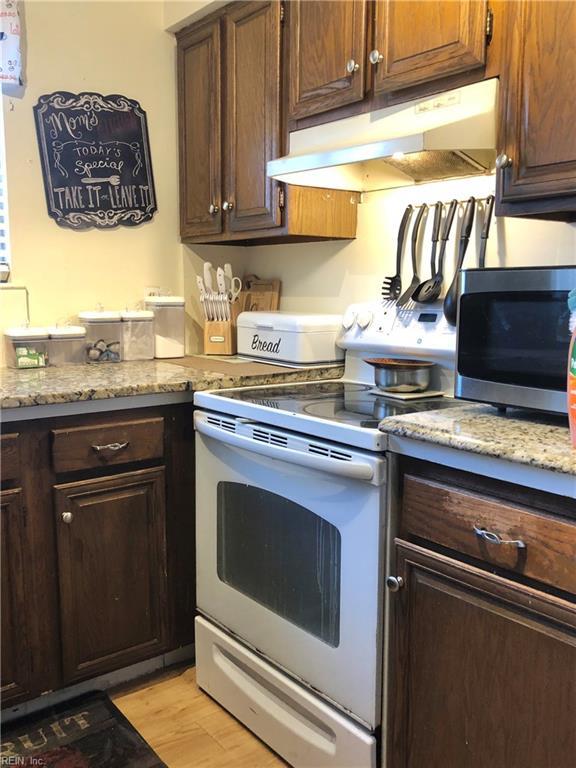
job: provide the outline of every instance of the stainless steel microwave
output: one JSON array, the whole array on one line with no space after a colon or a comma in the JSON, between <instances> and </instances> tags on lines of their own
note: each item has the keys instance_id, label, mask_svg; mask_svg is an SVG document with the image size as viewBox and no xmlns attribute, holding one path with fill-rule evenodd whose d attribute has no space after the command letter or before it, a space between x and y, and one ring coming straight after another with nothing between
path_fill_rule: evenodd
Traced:
<instances>
[{"instance_id":1,"label":"stainless steel microwave","mask_svg":"<svg viewBox=\"0 0 576 768\"><path fill-rule=\"evenodd\" d=\"M466 270L462 272L458 319L455 395L460 398L487 403L500 407L510 406L559 413L567 413L567 363L570 337L567 298L569 291L576 287L576 266L563 267Z\"/></svg>"}]
</instances>

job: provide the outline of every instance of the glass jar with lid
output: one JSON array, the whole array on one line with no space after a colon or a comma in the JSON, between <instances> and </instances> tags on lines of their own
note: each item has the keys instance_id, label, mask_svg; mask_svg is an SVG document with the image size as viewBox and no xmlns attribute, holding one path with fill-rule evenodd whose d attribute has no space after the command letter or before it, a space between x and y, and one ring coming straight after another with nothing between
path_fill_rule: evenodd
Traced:
<instances>
[{"instance_id":1,"label":"glass jar with lid","mask_svg":"<svg viewBox=\"0 0 576 768\"><path fill-rule=\"evenodd\" d=\"M154 357L159 358L176 358L185 356L185 302L184 297L174 296L148 296L145 300L145 307L154 312L155 320L155 350Z\"/></svg>"},{"instance_id":2,"label":"glass jar with lid","mask_svg":"<svg viewBox=\"0 0 576 768\"><path fill-rule=\"evenodd\" d=\"M128 310L121 313L122 323L123 349L123 359L127 361L134 360L148 360L154 358L154 313L150 310Z\"/></svg>"},{"instance_id":3,"label":"glass jar with lid","mask_svg":"<svg viewBox=\"0 0 576 768\"><path fill-rule=\"evenodd\" d=\"M122 326L121 313L116 311L92 310L79 313L79 319L86 329L86 360L91 363L119 362L123 359L122 350Z\"/></svg>"},{"instance_id":4,"label":"glass jar with lid","mask_svg":"<svg viewBox=\"0 0 576 768\"><path fill-rule=\"evenodd\" d=\"M47 328L39 327L17 327L8 329L4 332L7 350L7 364L11 367L21 369L44 368L48 363L48 344L49 336Z\"/></svg>"},{"instance_id":5,"label":"glass jar with lid","mask_svg":"<svg viewBox=\"0 0 576 768\"><path fill-rule=\"evenodd\" d=\"M83 326L72 326L63 325L48 328L49 336L49 354L50 364L57 366L67 364L80 363L84 363L86 359L86 328Z\"/></svg>"}]
</instances>

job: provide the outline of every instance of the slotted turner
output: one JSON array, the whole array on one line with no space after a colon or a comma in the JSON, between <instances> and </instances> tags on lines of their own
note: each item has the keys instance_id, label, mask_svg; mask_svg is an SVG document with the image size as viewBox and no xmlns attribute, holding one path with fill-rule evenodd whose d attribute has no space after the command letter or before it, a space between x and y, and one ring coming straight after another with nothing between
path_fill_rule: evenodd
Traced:
<instances>
[{"instance_id":1,"label":"slotted turner","mask_svg":"<svg viewBox=\"0 0 576 768\"><path fill-rule=\"evenodd\" d=\"M408 205L405 210L399 228L397 245L396 272L395 276L385 277L382 284L382 295L383 299L398 299L402 291L401 272L401 266L406 232L412 213L413 209L412 205Z\"/></svg>"}]
</instances>

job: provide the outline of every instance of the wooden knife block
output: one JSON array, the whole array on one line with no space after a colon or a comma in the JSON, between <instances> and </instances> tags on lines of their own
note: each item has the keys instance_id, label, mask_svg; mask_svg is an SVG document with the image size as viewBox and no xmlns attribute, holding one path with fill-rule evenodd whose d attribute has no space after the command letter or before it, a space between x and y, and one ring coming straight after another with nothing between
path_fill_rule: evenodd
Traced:
<instances>
[{"instance_id":1,"label":"wooden knife block","mask_svg":"<svg viewBox=\"0 0 576 768\"><path fill-rule=\"evenodd\" d=\"M206 321L204 328L204 354L209 355L234 355L236 352L236 328L231 321Z\"/></svg>"},{"instance_id":2,"label":"wooden knife block","mask_svg":"<svg viewBox=\"0 0 576 768\"><path fill-rule=\"evenodd\" d=\"M237 301L231 305L231 320L227 321L205 321L204 328L204 354L209 355L217 355L228 356L235 355L237 350L237 345L236 322L238 315L243 311L246 298L245 292L241 292L238 297Z\"/></svg>"}]
</instances>

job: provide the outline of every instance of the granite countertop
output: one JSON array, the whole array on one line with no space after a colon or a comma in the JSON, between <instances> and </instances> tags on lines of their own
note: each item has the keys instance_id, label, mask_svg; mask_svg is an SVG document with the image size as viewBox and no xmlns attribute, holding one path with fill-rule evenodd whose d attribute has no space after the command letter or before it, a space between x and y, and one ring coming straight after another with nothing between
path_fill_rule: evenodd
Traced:
<instances>
[{"instance_id":1,"label":"granite countertop","mask_svg":"<svg viewBox=\"0 0 576 768\"><path fill-rule=\"evenodd\" d=\"M258 364L251 367L254 372L246 374L247 365L235 367L234 361L227 364L218 363L219 372L210 371L210 361L206 361L204 369L200 361L195 366L151 360L93 365L81 364L32 370L0 369L0 408L4 409L105 399L146 394L169 393L275 383L341 378L343 367L324 367L301 369L277 368Z\"/></svg>"},{"instance_id":2,"label":"granite countertop","mask_svg":"<svg viewBox=\"0 0 576 768\"><path fill-rule=\"evenodd\" d=\"M497 413L493 407L482 405L464 405L446 409L386 418L380 425L381 432L414 439L554 471L576 475L576 449L572 448L569 431L562 418L509 409L506 415Z\"/></svg>"}]
</instances>

